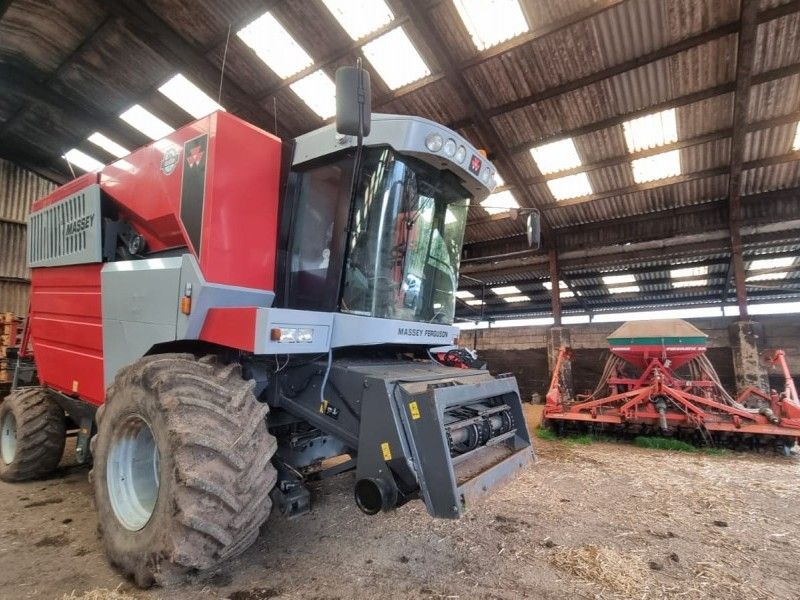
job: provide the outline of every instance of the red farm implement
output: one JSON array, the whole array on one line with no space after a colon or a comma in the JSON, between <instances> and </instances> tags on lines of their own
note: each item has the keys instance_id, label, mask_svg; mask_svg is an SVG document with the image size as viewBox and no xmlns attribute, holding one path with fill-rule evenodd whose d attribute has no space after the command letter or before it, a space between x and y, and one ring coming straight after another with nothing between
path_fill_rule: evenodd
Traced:
<instances>
[{"instance_id":1,"label":"red farm implement","mask_svg":"<svg viewBox=\"0 0 800 600\"><path fill-rule=\"evenodd\" d=\"M625 323L608 337L610 355L598 384L592 394L571 396L564 372L570 360L570 349L561 349L546 399L544 423L557 432L572 430L595 432L608 431L632 435L663 435L690 439L700 443L752 448L771 447L789 449L800 435L800 402L782 350L775 351L769 359L771 366L780 366L785 382L783 390L766 392L752 387L745 389L735 399L724 389L713 366L705 354L707 336L690 324L680 320Z\"/></svg>"}]
</instances>

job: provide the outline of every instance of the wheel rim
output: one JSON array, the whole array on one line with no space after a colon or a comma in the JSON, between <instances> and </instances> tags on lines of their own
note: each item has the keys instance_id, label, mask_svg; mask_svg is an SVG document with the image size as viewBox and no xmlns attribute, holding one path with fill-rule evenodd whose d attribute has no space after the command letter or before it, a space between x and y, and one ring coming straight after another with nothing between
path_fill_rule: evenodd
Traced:
<instances>
[{"instance_id":1,"label":"wheel rim","mask_svg":"<svg viewBox=\"0 0 800 600\"><path fill-rule=\"evenodd\" d=\"M13 413L9 412L4 417L2 423L2 429L0 433L0 456L5 463L10 464L14 459L16 453L17 439L17 434L16 421Z\"/></svg>"},{"instance_id":2,"label":"wheel rim","mask_svg":"<svg viewBox=\"0 0 800 600\"><path fill-rule=\"evenodd\" d=\"M133 531L141 530L150 520L158 497L160 468L160 456L149 424L141 417L133 415L125 419L116 429L112 436L109 451L106 471L107 487L111 505L118 520L127 529Z\"/></svg>"}]
</instances>

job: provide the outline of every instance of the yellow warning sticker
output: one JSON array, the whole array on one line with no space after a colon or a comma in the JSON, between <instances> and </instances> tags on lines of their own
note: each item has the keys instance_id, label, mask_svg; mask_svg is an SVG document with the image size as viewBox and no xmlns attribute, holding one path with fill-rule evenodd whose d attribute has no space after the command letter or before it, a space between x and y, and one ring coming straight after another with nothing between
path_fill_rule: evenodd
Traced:
<instances>
[{"instance_id":1,"label":"yellow warning sticker","mask_svg":"<svg viewBox=\"0 0 800 600\"><path fill-rule=\"evenodd\" d=\"M320 405L319 412L324 414L326 411L328 406L328 402L327 400L323 400L323 401Z\"/></svg>"},{"instance_id":2,"label":"yellow warning sticker","mask_svg":"<svg viewBox=\"0 0 800 600\"><path fill-rule=\"evenodd\" d=\"M388 442L384 442L382 443L381 444L381 449L384 461L388 461L392 459L391 449L390 446Z\"/></svg>"},{"instance_id":3,"label":"yellow warning sticker","mask_svg":"<svg viewBox=\"0 0 800 600\"><path fill-rule=\"evenodd\" d=\"M416 401L414 401L408 404L412 420L417 420L421 417L418 405Z\"/></svg>"},{"instance_id":4,"label":"yellow warning sticker","mask_svg":"<svg viewBox=\"0 0 800 600\"><path fill-rule=\"evenodd\" d=\"M78 380L73 380L72 385L72 391L73 393L77 393L79 388L79 384Z\"/></svg>"}]
</instances>

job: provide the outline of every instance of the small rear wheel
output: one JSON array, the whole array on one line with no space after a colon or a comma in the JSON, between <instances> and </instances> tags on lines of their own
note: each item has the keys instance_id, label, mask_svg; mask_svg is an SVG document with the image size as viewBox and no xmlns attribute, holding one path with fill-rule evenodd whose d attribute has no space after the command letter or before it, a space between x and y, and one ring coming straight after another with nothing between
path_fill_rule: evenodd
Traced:
<instances>
[{"instance_id":1,"label":"small rear wheel","mask_svg":"<svg viewBox=\"0 0 800 600\"><path fill-rule=\"evenodd\" d=\"M39 387L29 387L16 389L0 403L0 480L13 482L39 478L47 475L56 469L62 457L66 438L66 425L64 412L55 402L48 397L46 391Z\"/></svg>"},{"instance_id":2,"label":"small rear wheel","mask_svg":"<svg viewBox=\"0 0 800 600\"><path fill-rule=\"evenodd\" d=\"M239 364L223 364L213 356L198 359L188 354L166 354L146 357L119 372L108 393L106 403L98 415L98 433L93 441L94 455L93 483L100 530L110 562L142 587L178 582L191 572L208 569L250 547L271 510L270 492L276 482L276 472L271 462L277 443L266 427L267 405L257 401L253 393L254 382L242 379Z\"/></svg>"}]
</instances>

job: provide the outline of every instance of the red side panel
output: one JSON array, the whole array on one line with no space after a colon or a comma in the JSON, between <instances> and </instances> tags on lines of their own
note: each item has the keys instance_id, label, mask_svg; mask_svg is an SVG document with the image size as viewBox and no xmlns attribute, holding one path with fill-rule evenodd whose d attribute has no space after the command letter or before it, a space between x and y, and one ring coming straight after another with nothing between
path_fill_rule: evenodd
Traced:
<instances>
[{"instance_id":1,"label":"red side panel","mask_svg":"<svg viewBox=\"0 0 800 600\"><path fill-rule=\"evenodd\" d=\"M101 264L38 268L32 270L31 321L31 334L35 360L40 380L49 386L66 394L80 397L94 404L101 404L104 399L100 281Z\"/></svg>"},{"instance_id":2,"label":"red side panel","mask_svg":"<svg viewBox=\"0 0 800 600\"><path fill-rule=\"evenodd\" d=\"M225 112L218 112L198 120L106 167L100 175L101 188L114 200L121 212L146 239L151 250L187 245L198 258L205 278L211 282L274 290L281 147L279 139Z\"/></svg>"},{"instance_id":3,"label":"red side panel","mask_svg":"<svg viewBox=\"0 0 800 600\"><path fill-rule=\"evenodd\" d=\"M221 307L209 309L200 334L200 339L209 342L232 348L253 352L255 348L256 319L257 311L256 307Z\"/></svg>"}]
</instances>

